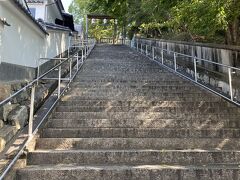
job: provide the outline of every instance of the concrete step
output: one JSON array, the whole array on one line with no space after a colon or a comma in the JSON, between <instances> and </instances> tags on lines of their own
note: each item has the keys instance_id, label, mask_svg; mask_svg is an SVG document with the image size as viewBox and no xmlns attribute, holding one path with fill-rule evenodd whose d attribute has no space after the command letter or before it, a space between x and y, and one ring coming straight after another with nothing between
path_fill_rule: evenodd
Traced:
<instances>
[{"instance_id":1,"label":"concrete step","mask_svg":"<svg viewBox=\"0 0 240 180\"><path fill-rule=\"evenodd\" d=\"M110 81L115 80L120 81L122 80L135 81L141 82L142 81L151 81L155 80L160 81L166 81L164 80L171 81L177 81L188 82L175 76L165 75L165 73L162 73L162 75L158 73L152 74L138 74L140 75L134 74L107 74L106 71L104 75L99 73L95 75L96 74L89 76L91 75L82 75L78 77L76 77L76 80L81 82L82 81L97 81L95 80L104 81Z\"/></svg>"},{"instance_id":2,"label":"concrete step","mask_svg":"<svg viewBox=\"0 0 240 180\"><path fill-rule=\"evenodd\" d=\"M176 150L157 150L147 149L145 150L36 150L33 152L28 153L27 160L27 165L43 165L64 164L87 165L126 165L124 164L145 165L145 164L152 165L162 164L171 165L192 165L219 164L226 163L235 164L239 163L240 159L240 151L222 150L221 151L215 150Z\"/></svg>"},{"instance_id":3,"label":"concrete step","mask_svg":"<svg viewBox=\"0 0 240 180\"><path fill-rule=\"evenodd\" d=\"M115 81L117 80L101 81L93 81L95 80L89 81L85 80L83 81L73 82L71 85L71 87L79 87L88 86L86 87L92 86L90 87L99 86L106 86L104 87L111 86L147 86L183 86L193 86L195 85L188 82L174 81L155 81L157 82L151 81L135 81L121 80Z\"/></svg>"},{"instance_id":4,"label":"concrete step","mask_svg":"<svg viewBox=\"0 0 240 180\"><path fill-rule=\"evenodd\" d=\"M118 100L120 101L108 100L99 100L89 99L89 100L69 101L63 101L59 102L59 106L86 106L97 107L101 106L106 107L112 106L111 107L119 106L124 107L143 107L141 106L153 107L157 106L158 107L184 107L189 108L187 107L207 108L211 108L216 107L214 108L226 107L224 108L233 107L237 107L233 105L222 100L222 101L215 102L209 101L183 101L149 101L151 100L136 101L132 100L124 101Z\"/></svg>"},{"instance_id":5,"label":"concrete step","mask_svg":"<svg viewBox=\"0 0 240 180\"><path fill-rule=\"evenodd\" d=\"M123 71L115 70L109 71L111 70L106 69L104 70L100 70L96 67L97 70L94 70L94 74L91 73L93 72L88 70L82 71L81 72L81 76L78 76L77 79L79 79L84 78L82 79L89 78L89 79L96 78L108 78L115 78L119 79L119 78L124 79L128 76L131 78L129 79L150 78L163 78L176 79L176 80L180 78L176 76L173 76L173 74L169 73L163 71L153 72L151 70L147 72L130 72L128 71L127 73Z\"/></svg>"},{"instance_id":6,"label":"concrete step","mask_svg":"<svg viewBox=\"0 0 240 180\"><path fill-rule=\"evenodd\" d=\"M92 150L102 150L113 149L117 150L136 149L146 149L169 150L173 149L178 150L188 149L223 150L240 150L240 142L238 138L229 139L219 138L39 138L36 145L36 149L48 150L52 149L53 150L75 150L79 149Z\"/></svg>"},{"instance_id":7,"label":"concrete step","mask_svg":"<svg viewBox=\"0 0 240 180\"><path fill-rule=\"evenodd\" d=\"M129 99L133 100L134 101L146 101L144 100L153 101L184 101L188 102L191 101L191 102L195 101L199 102L200 101L207 101L218 102L222 99L220 97L214 96L204 96L200 94L198 95L193 94L191 95L187 95L183 94L178 96L171 94L168 95L168 96L165 94L159 95L161 94L147 94L143 95L131 94L118 94L114 93L110 94L104 93L97 95L93 93L78 93L74 94L68 94L63 97L62 100L67 101L65 100L72 101L91 100L106 100L125 101L129 101Z\"/></svg>"},{"instance_id":8,"label":"concrete step","mask_svg":"<svg viewBox=\"0 0 240 180\"><path fill-rule=\"evenodd\" d=\"M235 114L240 112L239 108L228 108L224 107L214 108L209 108L201 107L203 108L195 107L161 107L157 106L151 107L144 106L140 107L134 107L110 106L105 107L103 106L94 107L88 106L59 106L56 108L56 112L130 112L157 112L162 112L178 114L179 113L187 113L190 111L194 113L203 113L207 114L214 113L218 113L220 112L224 114Z\"/></svg>"},{"instance_id":9,"label":"concrete step","mask_svg":"<svg viewBox=\"0 0 240 180\"><path fill-rule=\"evenodd\" d=\"M41 137L46 138L240 138L240 128L235 129L223 128L197 129L177 128L179 129L173 128L166 128L162 129L156 128L92 128L47 128L43 129L41 133Z\"/></svg>"},{"instance_id":10,"label":"concrete step","mask_svg":"<svg viewBox=\"0 0 240 180\"><path fill-rule=\"evenodd\" d=\"M194 118L190 119L175 119L177 118L171 119L154 119L156 118L148 119L94 119L68 119L62 118L64 119L50 119L46 127L57 128L82 128L80 127L91 128L89 127L95 128L99 127L100 128L109 128L113 127L118 128L190 128L194 129L213 128L240 128L240 123L239 119L225 120L225 119L221 121L218 119L214 120L202 118L203 119L198 119Z\"/></svg>"},{"instance_id":11,"label":"concrete step","mask_svg":"<svg viewBox=\"0 0 240 180\"><path fill-rule=\"evenodd\" d=\"M155 91L170 91L168 90L177 91L187 91L188 94L190 91L190 90L202 92L207 92L204 90L199 88L199 87L191 85L185 86L179 85L158 85L152 86L154 85L140 85L140 84L137 86L129 84L128 85L120 84L110 84L101 86L94 86L87 84L83 85L80 85L76 87L71 87L71 89L78 90L87 90L85 89L95 90L99 89L100 90L128 90L145 91L150 91L148 90Z\"/></svg>"},{"instance_id":12,"label":"concrete step","mask_svg":"<svg viewBox=\"0 0 240 180\"><path fill-rule=\"evenodd\" d=\"M115 90L98 91L89 89L90 90L82 91L78 91L74 89L73 89L69 91L69 95L70 94L74 96L80 96L88 94L92 96L105 96L109 95L110 96L116 94L114 95L131 96L151 96L170 97L197 97L195 98L202 97L216 97L206 92L204 93L199 91L195 92L187 92L189 93L183 92L177 92L179 91L171 92L151 91L141 91L131 90L127 91Z\"/></svg>"},{"instance_id":13,"label":"concrete step","mask_svg":"<svg viewBox=\"0 0 240 180\"><path fill-rule=\"evenodd\" d=\"M88 83L81 84L81 83L75 86L72 86L69 88L79 90L88 88L91 89L104 89L119 89L123 90L134 89L136 90L137 89L150 90L187 90L199 90L199 91L203 90L196 86L190 84L186 85L173 85L175 84L169 85L151 85L137 84L133 84L115 83L113 84L111 83L99 85L95 84L86 84Z\"/></svg>"},{"instance_id":14,"label":"concrete step","mask_svg":"<svg viewBox=\"0 0 240 180\"><path fill-rule=\"evenodd\" d=\"M34 166L30 166L26 168L18 170L18 180L32 180L32 176L36 180L48 179L55 180L95 180L147 180L178 180L182 179L187 180L238 180L240 176L240 168L236 165L216 165L194 166L168 165L161 164L155 165L146 165L138 166L140 165L109 166L84 166L64 165Z\"/></svg>"},{"instance_id":15,"label":"concrete step","mask_svg":"<svg viewBox=\"0 0 240 180\"><path fill-rule=\"evenodd\" d=\"M170 84L170 85L174 84L178 84L183 85L191 83L187 81L182 79L178 80L179 79L169 79L169 80L166 78L161 78L151 79L153 78L145 79L130 79L126 77L126 79L107 78L102 78L102 79L95 77L92 78L87 78L83 79L83 78L78 79L77 83L80 84L85 82L86 83L120 83L125 83L127 84L132 83L143 84L148 83L152 83L156 85L165 85ZM75 85L75 83L72 84Z\"/></svg>"},{"instance_id":16,"label":"concrete step","mask_svg":"<svg viewBox=\"0 0 240 180\"><path fill-rule=\"evenodd\" d=\"M182 80L169 80L165 79L164 81L162 80L141 80L143 81L137 80L119 79L108 79L110 80L104 79L100 80L94 79L88 80L90 79L81 79L76 82L74 82L73 81L72 86L86 84L96 85L94 84L101 85L106 85L111 83L114 84L126 84L143 85L166 85L190 85L188 81Z\"/></svg>"},{"instance_id":17,"label":"concrete step","mask_svg":"<svg viewBox=\"0 0 240 180\"><path fill-rule=\"evenodd\" d=\"M92 67L101 67L105 68L112 67L128 67L133 69L136 68L142 68L147 69L156 68L156 66L154 63L150 62L143 61L138 63L134 61L132 62L128 62L128 58L124 63L124 58L123 61L118 62L117 58L115 61L107 61L112 58L108 58L101 61L92 60L92 62L90 58L87 62L86 61L85 68ZM157 67L160 69L163 69L158 66ZM100 57L99 59L101 59Z\"/></svg>"},{"instance_id":18,"label":"concrete step","mask_svg":"<svg viewBox=\"0 0 240 180\"><path fill-rule=\"evenodd\" d=\"M55 112L52 114L52 118L63 119L110 119L108 120L117 119L141 119L139 120L146 119L171 119L175 118L180 119L196 119L200 118L201 119L212 120L216 120L227 119L225 120L232 119L239 119L239 115L237 114L227 114L219 112L217 113L211 113L199 114L198 112L194 112L190 113L189 112L183 113L178 113L152 112L133 112L129 113L123 112Z\"/></svg>"},{"instance_id":19,"label":"concrete step","mask_svg":"<svg viewBox=\"0 0 240 180\"><path fill-rule=\"evenodd\" d=\"M160 68L159 67L155 68L147 69L142 67L140 68L126 67L118 66L120 67L109 66L111 67L99 66L92 66L88 64L87 65L83 67L80 71L81 75L83 74L87 74L88 75L93 73L91 72L102 73L117 73L121 74L128 73L132 74L133 73L137 74L154 73L163 73L171 75L170 74L172 73L167 72L167 71Z\"/></svg>"},{"instance_id":20,"label":"concrete step","mask_svg":"<svg viewBox=\"0 0 240 180\"><path fill-rule=\"evenodd\" d=\"M136 89L130 88L120 89L108 87L107 88L105 87L94 88L88 87L90 88L71 88L69 92L71 92L76 93L74 92L83 93L93 93L95 94L104 93L102 92L111 94L114 93L118 94L121 93L126 93L145 94L157 94L161 93L172 94L187 94L185 95L192 94L197 94L201 93L201 94L209 96L209 93L205 91L197 89L194 89L193 86L191 92L189 87L189 89L152 89L144 88ZM150 91L152 92L149 92Z\"/></svg>"}]
</instances>

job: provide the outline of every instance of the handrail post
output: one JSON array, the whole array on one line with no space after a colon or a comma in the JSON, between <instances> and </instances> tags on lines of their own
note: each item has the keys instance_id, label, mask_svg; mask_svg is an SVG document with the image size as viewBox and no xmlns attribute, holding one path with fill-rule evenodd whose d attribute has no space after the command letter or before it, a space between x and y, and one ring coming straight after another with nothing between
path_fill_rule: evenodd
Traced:
<instances>
[{"instance_id":1,"label":"handrail post","mask_svg":"<svg viewBox=\"0 0 240 180\"><path fill-rule=\"evenodd\" d=\"M89 45L88 44L86 45L87 51L87 56L89 55ZM87 57L86 57L86 58L87 58Z\"/></svg>"},{"instance_id":2,"label":"handrail post","mask_svg":"<svg viewBox=\"0 0 240 180\"><path fill-rule=\"evenodd\" d=\"M143 44L141 42L141 53L143 53Z\"/></svg>"},{"instance_id":3,"label":"handrail post","mask_svg":"<svg viewBox=\"0 0 240 180\"><path fill-rule=\"evenodd\" d=\"M195 82L197 82L198 81L197 76L197 60L195 56L194 58L194 74Z\"/></svg>"},{"instance_id":4,"label":"handrail post","mask_svg":"<svg viewBox=\"0 0 240 180\"><path fill-rule=\"evenodd\" d=\"M139 50L138 45L138 41L137 39L136 46L137 44L136 50L137 48L137 52Z\"/></svg>"},{"instance_id":5,"label":"handrail post","mask_svg":"<svg viewBox=\"0 0 240 180\"><path fill-rule=\"evenodd\" d=\"M146 56L148 56L148 45L146 45Z\"/></svg>"},{"instance_id":6,"label":"handrail post","mask_svg":"<svg viewBox=\"0 0 240 180\"><path fill-rule=\"evenodd\" d=\"M61 66L59 66L59 70L58 83L58 98L60 98L61 88Z\"/></svg>"},{"instance_id":7,"label":"handrail post","mask_svg":"<svg viewBox=\"0 0 240 180\"><path fill-rule=\"evenodd\" d=\"M37 62L37 86L39 84L39 80L38 80L40 73L40 62L38 61L42 60L40 58Z\"/></svg>"},{"instance_id":8,"label":"handrail post","mask_svg":"<svg viewBox=\"0 0 240 180\"><path fill-rule=\"evenodd\" d=\"M154 61L155 59L155 49L156 48L152 47L152 57Z\"/></svg>"},{"instance_id":9,"label":"handrail post","mask_svg":"<svg viewBox=\"0 0 240 180\"><path fill-rule=\"evenodd\" d=\"M84 57L85 55L85 59L87 59L87 52L86 45L84 45L85 53Z\"/></svg>"},{"instance_id":10,"label":"handrail post","mask_svg":"<svg viewBox=\"0 0 240 180\"><path fill-rule=\"evenodd\" d=\"M82 47L81 51L81 55L82 63L84 62L84 51Z\"/></svg>"},{"instance_id":11,"label":"handrail post","mask_svg":"<svg viewBox=\"0 0 240 180\"><path fill-rule=\"evenodd\" d=\"M77 53L77 72L79 69L79 50Z\"/></svg>"},{"instance_id":12,"label":"handrail post","mask_svg":"<svg viewBox=\"0 0 240 180\"><path fill-rule=\"evenodd\" d=\"M72 57L69 61L69 76L71 82L72 79Z\"/></svg>"},{"instance_id":13,"label":"handrail post","mask_svg":"<svg viewBox=\"0 0 240 180\"><path fill-rule=\"evenodd\" d=\"M174 67L175 73L177 70L177 59L175 51L174 53Z\"/></svg>"},{"instance_id":14,"label":"handrail post","mask_svg":"<svg viewBox=\"0 0 240 180\"><path fill-rule=\"evenodd\" d=\"M70 45L68 48L68 59L70 55Z\"/></svg>"},{"instance_id":15,"label":"handrail post","mask_svg":"<svg viewBox=\"0 0 240 180\"><path fill-rule=\"evenodd\" d=\"M232 71L230 67L228 69L229 82L229 86L230 92L231 101L233 101L233 93L232 80Z\"/></svg>"},{"instance_id":16,"label":"handrail post","mask_svg":"<svg viewBox=\"0 0 240 180\"><path fill-rule=\"evenodd\" d=\"M31 93L30 108L29 120L28 135L29 139L32 135L33 131L33 124L34 110L35 94L35 89L36 87L35 82L32 87Z\"/></svg>"},{"instance_id":17,"label":"handrail post","mask_svg":"<svg viewBox=\"0 0 240 180\"><path fill-rule=\"evenodd\" d=\"M161 56L162 64L164 64L164 52L162 48L161 52Z\"/></svg>"}]
</instances>

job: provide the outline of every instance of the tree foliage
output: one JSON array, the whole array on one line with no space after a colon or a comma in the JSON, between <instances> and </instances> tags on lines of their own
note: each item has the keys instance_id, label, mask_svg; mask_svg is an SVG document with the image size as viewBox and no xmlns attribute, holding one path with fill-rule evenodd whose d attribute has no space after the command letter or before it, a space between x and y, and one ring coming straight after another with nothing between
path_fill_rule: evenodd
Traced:
<instances>
[{"instance_id":1,"label":"tree foliage","mask_svg":"<svg viewBox=\"0 0 240 180\"><path fill-rule=\"evenodd\" d=\"M213 42L217 40L224 43L236 45L240 44L239 40L240 32L240 0L159 0L88 0L90 1L82 0L74 0L70 8L73 13L82 15L83 9L87 12L112 15L117 18L120 26L125 27L129 35L137 34L148 37L158 37L162 38L172 36L172 37L183 34L189 37L189 40L194 41L204 41Z\"/></svg>"}]
</instances>

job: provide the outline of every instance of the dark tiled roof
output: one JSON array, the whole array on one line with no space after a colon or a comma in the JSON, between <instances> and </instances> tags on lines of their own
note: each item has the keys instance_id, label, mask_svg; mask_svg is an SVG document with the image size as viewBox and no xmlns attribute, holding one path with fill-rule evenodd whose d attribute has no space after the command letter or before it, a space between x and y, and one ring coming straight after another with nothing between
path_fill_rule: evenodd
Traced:
<instances>
[{"instance_id":1,"label":"dark tiled roof","mask_svg":"<svg viewBox=\"0 0 240 180\"><path fill-rule=\"evenodd\" d=\"M52 23L47 23L45 22L44 24L47 28L55 30L69 31L70 31L72 30L67 27L59 25Z\"/></svg>"},{"instance_id":2,"label":"dark tiled roof","mask_svg":"<svg viewBox=\"0 0 240 180\"><path fill-rule=\"evenodd\" d=\"M36 21L34 17L33 18L29 10L24 7L23 6L22 4L17 1L19 0L11 0L17 7L17 8L23 12L37 27L38 25L38 27L43 33L48 34L46 30Z\"/></svg>"}]
</instances>

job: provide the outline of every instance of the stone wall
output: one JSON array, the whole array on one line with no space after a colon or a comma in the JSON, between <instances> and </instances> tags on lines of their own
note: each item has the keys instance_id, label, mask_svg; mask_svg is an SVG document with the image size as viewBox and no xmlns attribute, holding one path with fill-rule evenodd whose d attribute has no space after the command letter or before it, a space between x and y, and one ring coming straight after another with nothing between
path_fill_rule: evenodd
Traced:
<instances>
[{"instance_id":1,"label":"stone wall","mask_svg":"<svg viewBox=\"0 0 240 180\"><path fill-rule=\"evenodd\" d=\"M197 64L197 72L198 82L210 87L223 94L230 97L230 92L228 68L226 67L210 63L213 62L240 68L240 47L236 46L229 46L214 44L195 43L187 42L164 40L160 39L156 39L136 38L139 43L143 44L144 52L147 44L150 48L150 46L159 47L159 49L156 49L155 54L160 61L161 57L161 49L165 49L164 54L164 63L172 68L173 68L174 56L174 52L181 53L176 55L177 63L177 67L178 71L190 78L194 79L194 57L196 57L198 61ZM234 98L238 101L240 101L240 70L232 70L232 80L233 92ZM181 54L184 54L190 56L189 58ZM211 61L207 62L200 59ZM151 54L151 49L149 49L149 50ZM135 45L136 47L136 40Z\"/></svg>"},{"instance_id":2,"label":"stone wall","mask_svg":"<svg viewBox=\"0 0 240 180\"><path fill-rule=\"evenodd\" d=\"M0 151L4 149L5 145L7 144L18 131L28 124L30 105L31 89L26 89L25 91L19 94L19 95L12 99L12 101L0 107ZM41 107L42 104L52 92L56 89L57 85L57 81L45 80L40 80L38 85L36 87L35 100L34 105L36 110ZM16 92L27 85L31 80L25 80L23 81L18 81L0 82L0 102ZM41 70L40 75L56 65L60 61L49 61L41 66ZM62 66L62 76L66 76L69 71L69 63L64 63ZM50 77L58 77L58 71L54 71L48 75ZM66 56L66 51L62 56ZM10 132L6 131L6 129L10 129ZM74 62L73 65L74 66L76 62ZM17 73L15 72L15 73L17 77Z\"/></svg>"},{"instance_id":3,"label":"stone wall","mask_svg":"<svg viewBox=\"0 0 240 180\"><path fill-rule=\"evenodd\" d=\"M205 59L216 62L237 67L240 67L240 47L238 46L232 46L216 44L198 43L191 42L175 41L159 39L155 39L137 38L140 42L144 42L144 43L158 47L177 52L195 56L199 58Z\"/></svg>"}]
</instances>

